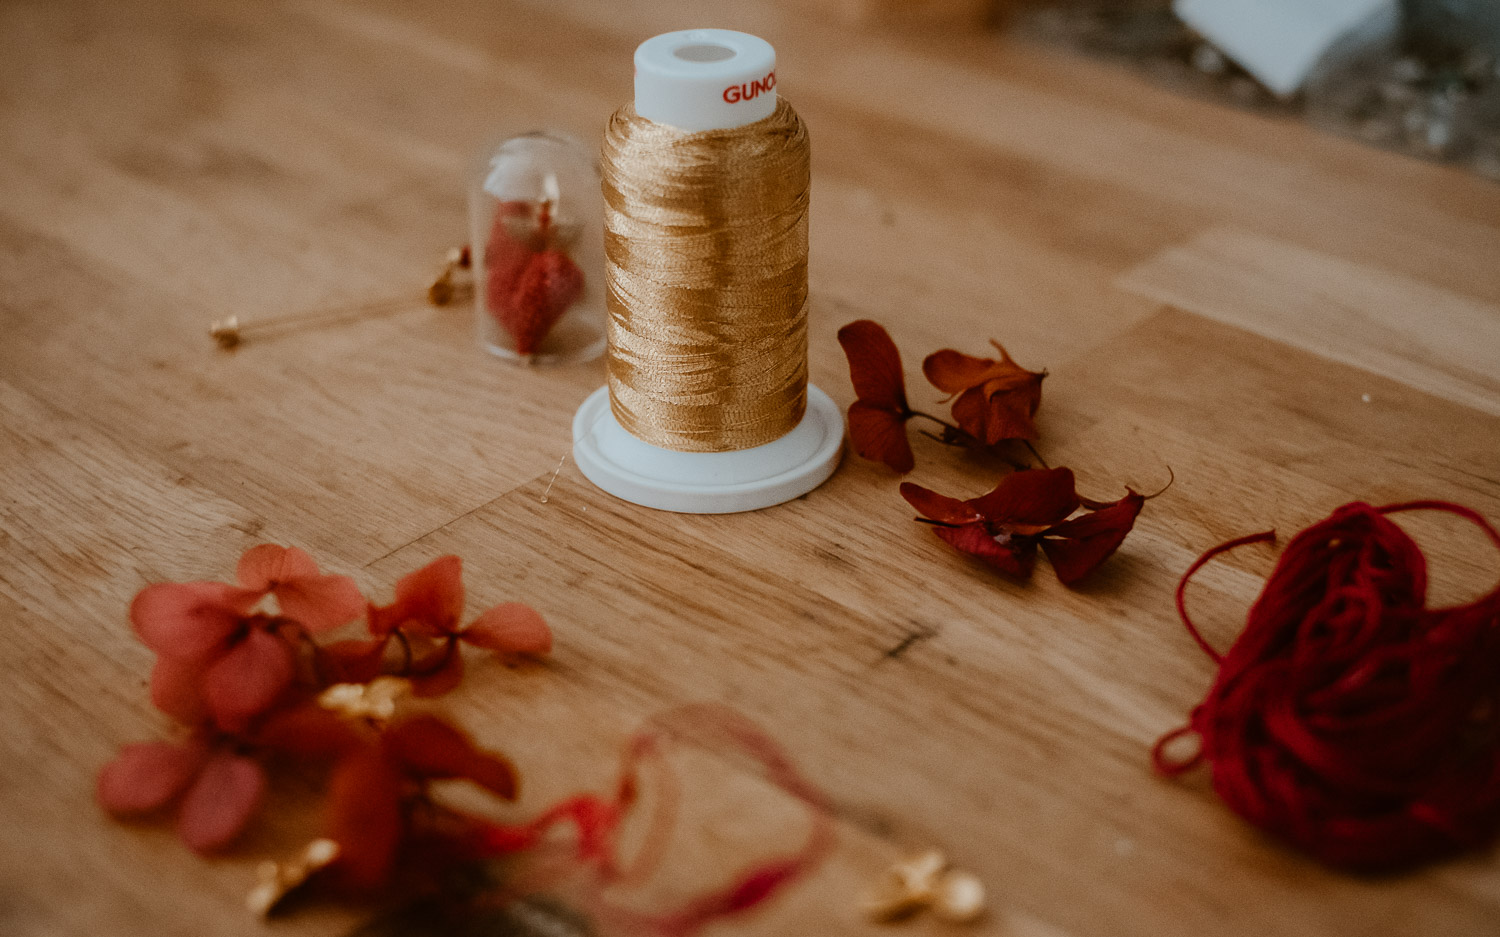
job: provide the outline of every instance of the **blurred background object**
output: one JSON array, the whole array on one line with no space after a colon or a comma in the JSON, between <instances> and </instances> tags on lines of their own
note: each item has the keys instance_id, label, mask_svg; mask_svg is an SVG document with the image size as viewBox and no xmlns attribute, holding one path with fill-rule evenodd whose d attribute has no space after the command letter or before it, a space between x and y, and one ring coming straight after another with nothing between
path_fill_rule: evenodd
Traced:
<instances>
[{"instance_id":1,"label":"blurred background object","mask_svg":"<svg viewBox=\"0 0 1500 937\"><path fill-rule=\"evenodd\" d=\"M1397 0L1173 0L1173 13L1208 43L1242 67L1275 94L1285 98L1301 90L1315 70L1355 54L1392 45L1402 24Z\"/></svg>"},{"instance_id":2,"label":"blurred background object","mask_svg":"<svg viewBox=\"0 0 1500 937\"><path fill-rule=\"evenodd\" d=\"M1397 30L1345 30L1339 42L1327 42L1319 61L1279 94L1235 60L1237 54L1250 66L1245 45L1224 37L1217 45L1174 13L1172 0L997 0L989 10L994 25L1046 42L1065 45L1085 53L1126 62L1156 80L1186 93L1217 98L1233 105L1307 119L1321 128L1422 158L1455 163L1500 182L1500 3L1495 0L1402 0ZM1243 6L1230 0L1197 0L1179 6ZM1301 0L1284 8L1289 21L1307 16ZM1253 29L1295 31L1299 25L1258 22ZM1283 6L1255 1L1260 16Z\"/></svg>"},{"instance_id":3,"label":"blurred background object","mask_svg":"<svg viewBox=\"0 0 1500 937\"><path fill-rule=\"evenodd\" d=\"M1408 0L1409 16L1414 31L1431 38L1455 44L1471 44L1494 55L1500 55L1500 4L1493 0Z\"/></svg>"},{"instance_id":4,"label":"blurred background object","mask_svg":"<svg viewBox=\"0 0 1500 937\"><path fill-rule=\"evenodd\" d=\"M982 25L990 16L995 0L804 0L796 6L842 21L863 24L911 23L918 22Z\"/></svg>"}]
</instances>

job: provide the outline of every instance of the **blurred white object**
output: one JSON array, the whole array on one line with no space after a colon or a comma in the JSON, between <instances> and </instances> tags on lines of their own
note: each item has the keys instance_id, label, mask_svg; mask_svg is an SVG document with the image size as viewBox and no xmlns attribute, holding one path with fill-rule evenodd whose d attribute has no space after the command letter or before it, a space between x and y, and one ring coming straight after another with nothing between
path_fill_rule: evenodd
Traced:
<instances>
[{"instance_id":1,"label":"blurred white object","mask_svg":"<svg viewBox=\"0 0 1500 937\"><path fill-rule=\"evenodd\" d=\"M1318 64L1336 50L1365 48L1392 39L1400 24L1399 0L1173 0L1174 13L1274 93L1285 98L1300 89Z\"/></svg>"}]
</instances>

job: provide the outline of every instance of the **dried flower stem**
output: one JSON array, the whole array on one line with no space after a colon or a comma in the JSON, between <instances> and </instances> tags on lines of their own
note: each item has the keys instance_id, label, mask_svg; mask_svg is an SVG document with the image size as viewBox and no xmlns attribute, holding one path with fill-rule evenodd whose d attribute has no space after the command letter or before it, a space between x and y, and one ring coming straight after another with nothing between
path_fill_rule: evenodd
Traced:
<instances>
[{"instance_id":1,"label":"dried flower stem","mask_svg":"<svg viewBox=\"0 0 1500 937\"><path fill-rule=\"evenodd\" d=\"M943 427L946 433L952 434L952 438L960 439L960 444L981 447L985 446L982 442L956 425L926 412L917 410L909 410L909 416L914 417L921 417ZM939 441L950 445L955 444L941 437L929 435Z\"/></svg>"},{"instance_id":2,"label":"dried flower stem","mask_svg":"<svg viewBox=\"0 0 1500 937\"><path fill-rule=\"evenodd\" d=\"M921 417L943 427L944 431L942 435L924 430L920 431L924 435L944 445L961 447L999 454L997 445L988 445L956 425L926 412L915 410L908 410L909 417ZM1043 468L1051 468L1046 461L1028 440L1019 440ZM1001 456L1002 460L1017 470L1030 468L1026 463Z\"/></svg>"},{"instance_id":3,"label":"dried flower stem","mask_svg":"<svg viewBox=\"0 0 1500 937\"><path fill-rule=\"evenodd\" d=\"M1021 442L1043 468L1050 468L1050 466L1034 446L1029 440L1022 439Z\"/></svg>"}]
</instances>

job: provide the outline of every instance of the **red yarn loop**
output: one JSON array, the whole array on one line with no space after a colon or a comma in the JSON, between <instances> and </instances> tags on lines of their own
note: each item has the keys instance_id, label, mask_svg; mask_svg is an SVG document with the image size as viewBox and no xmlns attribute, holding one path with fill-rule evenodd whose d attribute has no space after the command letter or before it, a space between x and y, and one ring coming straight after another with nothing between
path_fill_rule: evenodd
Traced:
<instances>
[{"instance_id":1,"label":"red yarn loop","mask_svg":"<svg viewBox=\"0 0 1500 937\"><path fill-rule=\"evenodd\" d=\"M1189 618L1183 599L1188 581L1203 565L1232 548L1275 539L1271 531L1239 538L1209 550L1190 567L1176 590L1178 612L1191 636L1220 667L1210 693L1191 713L1188 725L1162 736L1153 749L1153 763L1161 774L1177 775L1207 761L1216 793L1239 815L1332 866L1367 871L1399 869L1486 843L1500 830L1500 586L1470 603L1439 609L1426 608L1427 564L1419 546L1386 515L1417 510L1443 511L1474 522L1500 549L1500 533L1472 509L1442 501L1414 501L1377 508L1361 502L1349 503L1290 541L1249 614L1246 628L1226 654L1219 655ZM1191 758L1172 758L1165 749L1192 733L1200 738L1200 751Z\"/></svg>"},{"instance_id":2,"label":"red yarn loop","mask_svg":"<svg viewBox=\"0 0 1500 937\"><path fill-rule=\"evenodd\" d=\"M500 903L543 894L561 896L591 919L594 934L636 937L693 937L715 922L766 903L815 870L833 848L835 835L831 807L825 795L801 775L777 744L751 722L726 706L705 703L680 706L654 717L627 745L618 784L612 794L577 793L528 822L514 825L489 824L479 838L478 853L491 857L508 856L521 861L510 868L504 894L492 897ZM743 765L807 812L808 828L799 846L782 855L769 857L735 872L730 878L671 907L653 907L639 895L666 857L681 793L666 756L673 747L698 749ZM623 854L622 829L629 813L638 808L643 773L651 771L657 794L643 841L628 860ZM572 839L549 840L549 835L570 825L577 831Z\"/></svg>"}]
</instances>

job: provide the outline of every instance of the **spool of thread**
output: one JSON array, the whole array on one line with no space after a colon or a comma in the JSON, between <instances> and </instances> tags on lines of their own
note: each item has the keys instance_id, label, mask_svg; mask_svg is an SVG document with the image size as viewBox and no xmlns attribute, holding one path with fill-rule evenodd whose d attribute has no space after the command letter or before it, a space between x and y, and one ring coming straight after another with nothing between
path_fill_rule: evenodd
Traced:
<instances>
[{"instance_id":1,"label":"spool of thread","mask_svg":"<svg viewBox=\"0 0 1500 937\"><path fill-rule=\"evenodd\" d=\"M796 112L776 94L775 52L758 37L725 30L691 30L656 36L636 49L635 101L612 116L602 145L610 383L587 399L574 419L574 458L588 479L612 495L649 507L693 513L726 513L770 506L806 494L832 474L842 450L843 416L826 394L807 383L807 238L809 158L807 132Z\"/></svg>"}]
</instances>

